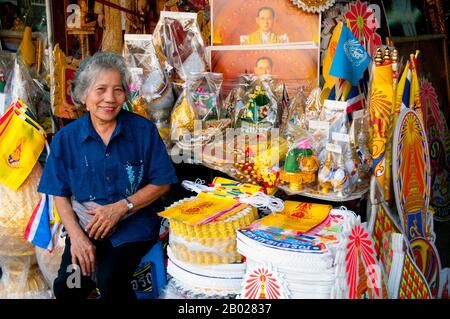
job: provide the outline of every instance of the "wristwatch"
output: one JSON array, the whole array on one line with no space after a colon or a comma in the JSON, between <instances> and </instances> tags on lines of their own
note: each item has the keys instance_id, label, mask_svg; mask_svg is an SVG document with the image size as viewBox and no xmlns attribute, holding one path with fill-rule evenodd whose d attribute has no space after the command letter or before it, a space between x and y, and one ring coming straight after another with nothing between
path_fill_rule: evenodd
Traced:
<instances>
[{"instance_id":1,"label":"wristwatch","mask_svg":"<svg viewBox=\"0 0 450 319\"><path fill-rule=\"evenodd\" d=\"M128 208L128 212L131 212L134 207L134 204L127 198L122 199L124 200Z\"/></svg>"}]
</instances>

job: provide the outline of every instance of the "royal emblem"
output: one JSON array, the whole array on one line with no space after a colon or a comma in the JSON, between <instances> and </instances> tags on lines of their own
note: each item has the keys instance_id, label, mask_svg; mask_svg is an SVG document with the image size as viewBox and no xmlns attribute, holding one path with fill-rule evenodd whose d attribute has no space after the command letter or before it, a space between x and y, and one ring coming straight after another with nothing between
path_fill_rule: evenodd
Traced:
<instances>
[{"instance_id":1,"label":"royal emblem","mask_svg":"<svg viewBox=\"0 0 450 319\"><path fill-rule=\"evenodd\" d=\"M24 140L22 139L20 139L16 147L11 154L8 155L8 157L7 161L9 166L15 168L17 168L20 162L23 145Z\"/></svg>"},{"instance_id":2,"label":"royal emblem","mask_svg":"<svg viewBox=\"0 0 450 319\"><path fill-rule=\"evenodd\" d=\"M364 49L359 42L360 41L349 39L351 40L347 40L344 44L344 51L348 60L351 62L354 67L359 67L368 57L368 56Z\"/></svg>"}]
</instances>

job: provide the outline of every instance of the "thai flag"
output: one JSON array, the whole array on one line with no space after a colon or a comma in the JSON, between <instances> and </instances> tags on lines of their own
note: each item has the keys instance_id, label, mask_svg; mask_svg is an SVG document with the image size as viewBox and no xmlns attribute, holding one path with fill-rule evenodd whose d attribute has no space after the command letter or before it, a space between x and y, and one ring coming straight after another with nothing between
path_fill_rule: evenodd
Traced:
<instances>
[{"instance_id":1,"label":"thai flag","mask_svg":"<svg viewBox=\"0 0 450 319\"><path fill-rule=\"evenodd\" d=\"M54 247L53 238L54 233L58 230L59 223L54 221L55 217L54 211L55 211L53 196L46 194L42 194L41 198L38 204L34 210L26 228L24 239L39 247L52 251Z\"/></svg>"}]
</instances>

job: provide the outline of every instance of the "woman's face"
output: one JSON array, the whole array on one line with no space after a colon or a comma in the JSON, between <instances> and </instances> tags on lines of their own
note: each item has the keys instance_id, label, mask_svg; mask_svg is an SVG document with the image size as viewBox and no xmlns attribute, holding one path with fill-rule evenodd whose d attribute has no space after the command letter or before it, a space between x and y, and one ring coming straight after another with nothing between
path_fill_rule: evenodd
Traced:
<instances>
[{"instance_id":1,"label":"woman's face","mask_svg":"<svg viewBox=\"0 0 450 319\"><path fill-rule=\"evenodd\" d=\"M123 103L125 102L125 92L123 88L120 74L117 70L111 69L106 69L101 71L100 71L95 80L89 89L86 98L84 102L91 115L92 116L99 120L108 122L114 120L120 111Z\"/></svg>"}]
</instances>

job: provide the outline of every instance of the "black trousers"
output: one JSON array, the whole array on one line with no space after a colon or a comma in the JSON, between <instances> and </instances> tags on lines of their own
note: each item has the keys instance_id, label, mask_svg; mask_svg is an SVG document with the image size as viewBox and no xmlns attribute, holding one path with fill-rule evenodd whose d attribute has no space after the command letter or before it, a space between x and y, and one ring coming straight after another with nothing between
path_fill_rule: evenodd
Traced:
<instances>
[{"instance_id":1,"label":"black trousers","mask_svg":"<svg viewBox=\"0 0 450 319\"><path fill-rule=\"evenodd\" d=\"M139 264L142 258L150 249L157 240L126 243L114 248L109 239L97 240L90 239L92 243L96 246L96 259L97 263L95 272L96 282L89 276L83 276L80 269L77 275L75 269L71 267L72 261L70 250L71 245L69 237L67 235L66 243L57 277L54 282L53 288L54 294L56 299L65 299L69 300L80 299L87 299L96 287L100 290L100 299L112 299L131 300L136 299L131 283L132 276Z\"/></svg>"}]
</instances>

